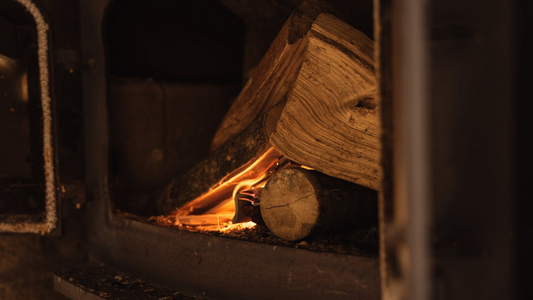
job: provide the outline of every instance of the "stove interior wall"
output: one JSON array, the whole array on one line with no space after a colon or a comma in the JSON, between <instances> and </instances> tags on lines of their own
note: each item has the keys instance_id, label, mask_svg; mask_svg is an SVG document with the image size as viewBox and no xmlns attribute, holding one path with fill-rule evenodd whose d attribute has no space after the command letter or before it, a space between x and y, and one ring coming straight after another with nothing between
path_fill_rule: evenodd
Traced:
<instances>
[{"instance_id":1,"label":"stove interior wall","mask_svg":"<svg viewBox=\"0 0 533 300\"><path fill-rule=\"evenodd\" d=\"M105 41L108 50L107 55L110 76L108 101L110 132L110 165L115 204L121 210L140 215L152 215L153 211L150 204L159 190L194 164L208 155L209 146L219 124L242 85L242 57L244 49L244 25L241 20L216 0L188 1L171 1L167 0L147 1L117 0L110 5L106 24Z\"/></svg>"}]
</instances>

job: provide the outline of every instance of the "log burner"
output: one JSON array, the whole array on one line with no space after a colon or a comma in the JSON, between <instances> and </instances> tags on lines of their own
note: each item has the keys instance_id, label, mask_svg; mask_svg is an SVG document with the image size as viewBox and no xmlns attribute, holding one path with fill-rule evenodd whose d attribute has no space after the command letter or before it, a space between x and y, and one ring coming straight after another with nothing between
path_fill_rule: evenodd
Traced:
<instances>
[{"instance_id":1,"label":"log burner","mask_svg":"<svg viewBox=\"0 0 533 300\"><path fill-rule=\"evenodd\" d=\"M223 238L232 235L224 231L207 235L168 228L176 225L190 228L199 219L194 217L201 213L216 215L218 228L224 215L212 213L225 204L218 201L200 205L182 206L228 183L232 188L221 192L232 208L237 192L242 200L250 188L235 189L231 178L249 168L262 155L279 158L278 150L295 165L304 165L321 172L357 182L376 190L379 171L362 172L345 167L353 156L345 154L355 141L341 126L362 116L361 134L356 139L373 151L361 152L370 163L360 168L374 170L379 163L378 131L373 94L376 90L372 72L372 44L369 38L340 20L333 19L332 9L312 1L289 17L295 4L284 3L273 12L262 11L261 4L249 2L254 12L240 12L243 6L230 2L224 3L242 16L244 24L217 2L205 2L221 11L215 14L218 19L209 23L188 12L185 19L176 18L168 6L154 5L147 8L140 2L82 1L82 61L87 61L89 70L84 74L86 123L88 191L96 199L88 203L91 250L92 255L109 266L191 293L208 297L238 299L284 297L377 299L380 294L376 228L355 232L361 239L346 254L309 251L294 248L313 248L313 242L299 242L301 238L331 228L326 224L321 224L292 243L275 240L264 230L253 229L257 241L267 240L271 245ZM325 153L328 149L339 149L342 159L317 159L308 154L305 160L297 159L291 148L295 145L283 139L300 139L280 133L299 121L291 111L306 103L299 100L313 85L320 86L326 102L312 101L312 105L325 105L325 109L312 108L308 113L328 122L317 127L307 126L312 132L313 142L302 142ZM193 51L162 33L174 31L171 21L178 28L195 28L200 31L187 44ZM211 63L203 60L210 45L218 40L231 41L217 46L217 53L231 53L226 62ZM328 83L318 68L327 68L329 63L341 66L331 68L341 79ZM372 19L368 16L358 21L371 36ZM348 190L317 199L330 200L355 189ZM243 30L253 30L252 40L242 37ZM145 30L159 33L145 41ZM266 170L271 169L276 160L265 162ZM157 217L151 217L170 213L179 218ZM346 263L358 265L356 269L343 268ZM189 55L195 59L184 60L178 53ZM239 87L244 80L248 82L239 95ZM313 187L323 189L331 188L325 183ZM161 22L143 21L154 16ZM188 214L172 212L179 207ZM176 3L176 11L187 7ZM164 53L168 53L164 64L160 63ZM270 151L269 141L278 145ZM162 51L158 54L145 55L151 51ZM202 31L206 32L205 40L200 40ZM173 63L177 72L168 70ZM261 32L269 42L261 41ZM330 143L343 142L335 148ZM344 227L332 222L331 227ZM175 99L191 99L189 103ZM331 157L340 156L331 150ZM242 221L242 214L233 221Z\"/></svg>"},{"instance_id":2,"label":"log burner","mask_svg":"<svg viewBox=\"0 0 533 300\"><path fill-rule=\"evenodd\" d=\"M330 0L328 5L318 1L264 0L143 1L139 0L0 0L0 143L0 195L0 232L37 233L42 236L0 236L0 298L11 298L10 287L19 285L22 277L39 278L51 294L51 268L71 266L55 274L54 288L72 299L193 299L275 299L503 299L513 293L511 260L522 261L525 255L510 255L516 250L511 213L513 185L513 113L516 88L513 81L514 21L510 1L446 1L434 0L354 1ZM379 228L375 223L377 190L379 194ZM248 224L249 219L260 225L234 227L229 223Z\"/></svg>"}]
</instances>

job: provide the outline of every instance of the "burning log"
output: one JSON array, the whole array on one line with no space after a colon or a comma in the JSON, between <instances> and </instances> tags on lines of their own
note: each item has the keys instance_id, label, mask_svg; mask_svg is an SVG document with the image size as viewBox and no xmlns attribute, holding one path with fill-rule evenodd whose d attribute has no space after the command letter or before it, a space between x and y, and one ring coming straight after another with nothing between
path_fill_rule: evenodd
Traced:
<instances>
[{"instance_id":1,"label":"burning log","mask_svg":"<svg viewBox=\"0 0 533 300\"><path fill-rule=\"evenodd\" d=\"M264 176L282 155L287 159L310 167L328 175L350 181L375 190L379 190L380 174L379 158L380 154L378 104L375 98L376 86L373 65L373 42L366 36L327 12L327 6L316 0L303 3L291 16L259 65L255 73L232 106L223 121L212 143L213 150L208 158L197 165L189 172L171 182L156 201L160 213L167 214L179 207L176 215L221 213L216 207L226 207L227 201L234 201L236 193L243 189L249 189L259 182L264 181ZM233 220L243 221L236 216ZM238 181L246 181L246 186Z\"/></svg>"},{"instance_id":2,"label":"burning log","mask_svg":"<svg viewBox=\"0 0 533 300\"><path fill-rule=\"evenodd\" d=\"M166 215L176 212L176 208L180 208L179 214L195 214L216 213L216 208L229 199L233 203L234 189L243 182L253 182L263 180L266 173L277 161L282 154L272 148L268 141L267 122L269 114L267 114L213 153L206 159L197 164L190 170L181 176L172 180L155 201L157 211L161 214Z\"/></svg>"},{"instance_id":3,"label":"burning log","mask_svg":"<svg viewBox=\"0 0 533 300\"><path fill-rule=\"evenodd\" d=\"M323 233L339 231L348 228L371 225L377 221L377 192L346 181L331 177L315 171L311 171L299 168L289 168L274 174L267 183L261 195L261 215L268 228L277 236L290 241L295 241L323 234Z\"/></svg>"}]
</instances>

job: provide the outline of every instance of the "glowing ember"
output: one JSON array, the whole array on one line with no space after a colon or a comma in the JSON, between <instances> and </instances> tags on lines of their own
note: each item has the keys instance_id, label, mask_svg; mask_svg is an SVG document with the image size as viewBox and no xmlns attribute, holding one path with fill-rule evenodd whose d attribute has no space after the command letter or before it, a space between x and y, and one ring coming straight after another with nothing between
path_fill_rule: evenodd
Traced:
<instances>
[{"instance_id":1,"label":"glowing ember","mask_svg":"<svg viewBox=\"0 0 533 300\"><path fill-rule=\"evenodd\" d=\"M238 230L254 228L256 225L257 224L251 221L249 222L245 222L241 223L233 224L228 225L226 228L220 229L221 232L224 232L230 230Z\"/></svg>"}]
</instances>

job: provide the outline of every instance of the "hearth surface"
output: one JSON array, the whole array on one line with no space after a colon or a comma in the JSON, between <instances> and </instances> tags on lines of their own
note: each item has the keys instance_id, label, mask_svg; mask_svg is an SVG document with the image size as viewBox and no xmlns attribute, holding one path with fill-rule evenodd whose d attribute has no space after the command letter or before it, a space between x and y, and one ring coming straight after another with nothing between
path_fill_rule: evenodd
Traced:
<instances>
[{"instance_id":1,"label":"hearth surface","mask_svg":"<svg viewBox=\"0 0 533 300\"><path fill-rule=\"evenodd\" d=\"M203 296L214 299L329 299L356 299L360 300L379 299L380 295L379 270L379 260L377 256L365 256L333 253L325 251L311 251L303 249L303 245L296 243L291 246L277 245L234 238L209 235L170 227L160 226L111 213L109 219L97 218L91 220L94 229L91 233L91 257L95 260L122 271L185 293ZM94 212L103 206L93 206Z\"/></svg>"},{"instance_id":2,"label":"hearth surface","mask_svg":"<svg viewBox=\"0 0 533 300\"><path fill-rule=\"evenodd\" d=\"M340 254L344 254L357 256L374 257L378 256L379 239L377 226L366 229L351 230L332 234L328 234L299 242L292 242L284 240L275 236L265 227L257 226L253 228L246 228L239 230L230 230L220 234L217 232L206 232L209 234L238 239L269 244L309 250L313 251L328 252Z\"/></svg>"},{"instance_id":3,"label":"hearth surface","mask_svg":"<svg viewBox=\"0 0 533 300\"><path fill-rule=\"evenodd\" d=\"M71 299L86 300L91 299L96 300L100 299L107 300L128 300L132 299L145 300L151 299L166 300L203 300L201 297L183 294L178 291L173 290L156 285L114 270L102 264L98 265L91 265L63 270L55 272L54 281L55 289Z\"/></svg>"},{"instance_id":4,"label":"hearth surface","mask_svg":"<svg viewBox=\"0 0 533 300\"><path fill-rule=\"evenodd\" d=\"M181 227L160 221L156 218L148 218L120 212L119 215L141 222L153 225L172 228L179 230L188 231L213 236L242 240L246 241L307 250L314 251L368 257L378 257L379 245L379 231L377 226L373 226L369 228L347 230L340 232L327 234L300 241L292 242L277 237L265 226L244 227L237 224L233 227L222 231L216 230L188 230Z\"/></svg>"}]
</instances>

